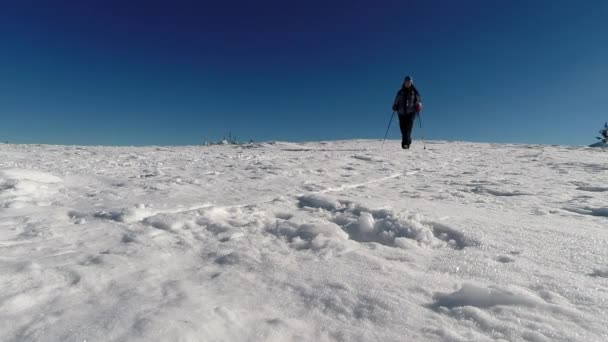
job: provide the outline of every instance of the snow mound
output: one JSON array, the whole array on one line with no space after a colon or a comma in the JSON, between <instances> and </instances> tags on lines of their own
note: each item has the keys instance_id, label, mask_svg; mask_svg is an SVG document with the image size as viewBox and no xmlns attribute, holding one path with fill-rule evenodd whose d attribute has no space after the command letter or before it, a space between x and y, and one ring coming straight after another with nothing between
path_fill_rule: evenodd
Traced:
<instances>
[{"instance_id":1,"label":"snow mound","mask_svg":"<svg viewBox=\"0 0 608 342\"><path fill-rule=\"evenodd\" d=\"M477 240L467 237L464 233L457 229L441 223L421 220L420 215L406 215L385 209L371 209L359 204L343 200L338 200L326 195L316 195L312 195L299 197L299 204L301 208L314 208L322 211L322 216L332 223L345 231L350 239L364 243L373 242L388 246L406 249L414 248L418 245L435 248L448 246L457 249L463 249L467 247L480 245Z\"/></svg>"},{"instance_id":2,"label":"snow mound","mask_svg":"<svg viewBox=\"0 0 608 342\"><path fill-rule=\"evenodd\" d=\"M32 170L22 169L8 169L4 170L0 170L0 206L6 208L19 208L29 204L40 206L46 206L50 204L48 200L52 198L62 187L62 179L51 174Z\"/></svg>"},{"instance_id":3,"label":"snow mound","mask_svg":"<svg viewBox=\"0 0 608 342\"><path fill-rule=\"evenodd\" d=\"M340 244L348 239L348 235L342 230L340 226L330 222L298 223L290 221L286 221L278 224L269 231L278 237L285 237L292 247L299 250L305 249L318 250L331 246L339 248Z\"/></svg>"},{"instance_id":4,"label":"snow mound","mask_svg":"<svg viewBox=\"0 0 608 342\"><path fill-rule=\"evenodd\" d=\"M440 307L451 308L469 306L480 308L488 308L496 306L536 306L543 303L539 299L523 293L517 294L508 290L497 287L491 287L485 288L470 284L463 284L460 290L453 293L439 293L434 296L435 302L433 305L436 309Z\"/></svg>"}]
</instances>

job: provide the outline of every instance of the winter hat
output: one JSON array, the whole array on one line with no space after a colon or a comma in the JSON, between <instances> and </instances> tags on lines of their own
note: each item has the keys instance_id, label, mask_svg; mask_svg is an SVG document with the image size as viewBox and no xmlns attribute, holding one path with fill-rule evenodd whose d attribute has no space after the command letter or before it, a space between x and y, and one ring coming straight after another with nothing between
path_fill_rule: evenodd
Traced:
<instances>
[{"instance_id":1,"label":"winter hat","mask_svg":"<svg viewBox=\"0 0 608 342\"><path fill-rule=\"evenodd\" d=\"M406 76L404 82L409 81L411 81L413 84L413 80L410 76Z\"/></svg>"}]
</instances>

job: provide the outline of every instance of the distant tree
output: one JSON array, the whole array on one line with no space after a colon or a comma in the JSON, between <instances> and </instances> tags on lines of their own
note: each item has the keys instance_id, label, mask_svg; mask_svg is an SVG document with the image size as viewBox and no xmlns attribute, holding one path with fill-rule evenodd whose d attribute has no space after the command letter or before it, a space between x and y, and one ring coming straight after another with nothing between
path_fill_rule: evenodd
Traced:
<instances>
[{"instance_id":1,"label":"distant tree","mask_svg":"<svg viewBox=\"0 0 608 342\"><path fill-rule=\"evenodd\" d=\"M606 122L603 129L598 132L601 134L601 137L597 137L597 139L602 141L604 143L608 143L608 122Z\"/></svg>"}]
</instances>

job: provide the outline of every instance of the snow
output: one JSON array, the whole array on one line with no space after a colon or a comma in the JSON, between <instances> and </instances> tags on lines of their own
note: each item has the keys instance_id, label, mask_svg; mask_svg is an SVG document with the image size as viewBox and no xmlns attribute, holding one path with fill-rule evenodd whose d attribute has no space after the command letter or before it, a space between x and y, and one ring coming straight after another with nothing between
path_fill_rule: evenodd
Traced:
<instances>
[{"instance_id":1,"label":"snow","mask_svg":"<svg viewBox=\"0 0 608 342\"><path fill-rule=\"evenodd\" d=\"M61 187L62 179L47 173L30 170L18 169L7 169L5 170L0 170L0 207L10 207L17 208L29 204L40 206L48 205L45 200L51 198Z\"/></svg>"},{"instance_id":2,"label":"snow","mask_svg":"<svg viewBox=\"0 0 608 342\"><path fill-rule=\"evenodd\" d=\"M426 151L415 143L412 150L402 152L398 142L390 141L380 150L381 141L359 140L352 141L175 147L98 147L0 144L0 341L535 341L608 341L608 166L604 149L558 146L428 142Z\"/></svg>"}]
</instances>

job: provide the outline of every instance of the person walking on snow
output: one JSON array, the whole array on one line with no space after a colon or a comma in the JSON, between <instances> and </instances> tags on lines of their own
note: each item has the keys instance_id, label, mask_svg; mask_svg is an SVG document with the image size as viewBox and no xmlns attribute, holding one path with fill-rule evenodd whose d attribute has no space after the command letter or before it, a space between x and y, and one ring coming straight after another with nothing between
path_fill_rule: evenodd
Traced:
<instances>
[{"instance_id":1,"label":"person walking on snow","mask_svg":"<svg viewBox=\"0 0 608 342\"><path fill-rule=\"evenodd\" d=\"M411 137L412 128L416 117L422 109L422 104L420 95L416 88L414 87L412 78L410 76L406 76L402 87L397 94L392 108L394 112L398 112L400 130L402 135L402 141L401 145L403 149L409 149L412 142Z\"/></svg>"}]
</instances>

